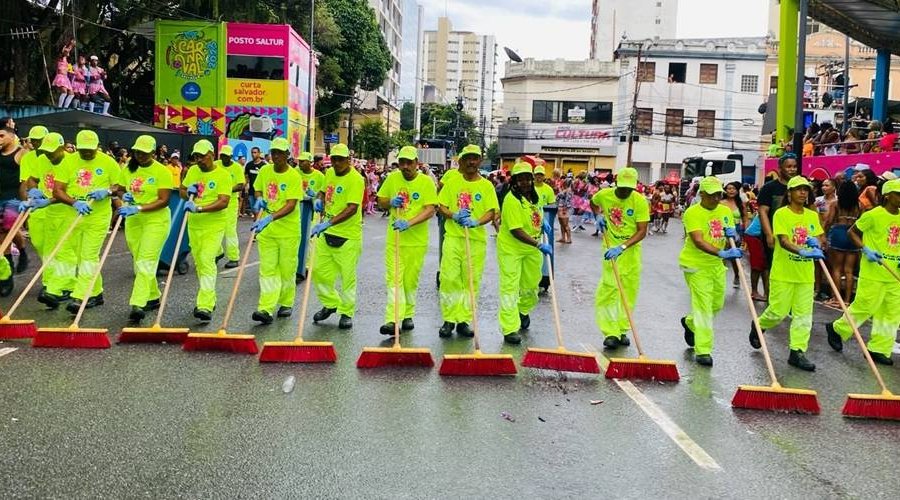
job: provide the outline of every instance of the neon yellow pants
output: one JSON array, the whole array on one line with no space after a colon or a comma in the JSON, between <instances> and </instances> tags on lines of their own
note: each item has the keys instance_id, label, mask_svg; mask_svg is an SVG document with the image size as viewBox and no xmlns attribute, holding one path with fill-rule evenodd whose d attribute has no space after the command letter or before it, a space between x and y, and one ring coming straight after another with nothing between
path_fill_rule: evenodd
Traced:
<instances>
[{"instance_id":1,"label":"neon yellow pants","mask_svg":"<svg viewBox=\"0 0 900 500\"><path fill-rule=\"evenodd\" d=\"M240 249L237 228L240 200L232 197L229 204L225 210L227 219L224 236L224 250L226 257L229 261L238 261L240 258Z\"/></svg>"},{"instance_id":2,"label":"neon yellow pants","mask_svg":"<svg viewBox=\"0 0 900 500\"><path fill-rule=\"evenodd\" d=\"M218 271L215 260L220 253L225 230L225 223L221 220L212 222L204 218L204 214L189 214L188 227L189 242L195 265L199 284L196 302L196 308L212 311L216 304L216 280Z\"/></svg>"},{"instance_id":3,"label":"neon yellow pants","mask_svg":"<svg viewBox=\"0 0 900 500\"><path fill-rule=\"evenodd\" d=\"M82 217L69 237L68 241L63 243L56 255L49 263L42 277L43 283L49 293L60 296L65 291L75 291L78 257L76 251L78 247L72 243L79 231L79 227L86 222L87 217ZM49 213L45 223L47 230L44 236L43 248L47 257L59 243L61 237L76 219L76 212L68 206L60 206L60 210ZM106 222L108 226L108 218Z\"/></svg>"},{"instance_id":4,"label":"neon yellow pants","mask_svg":"<svg viewBox=\"0 0 900 500\"><path fill-rule=\"evenodd\" d=\"M694 353L698 355L706 355L711 354L714 342L714 321L715 317L724 305L726 280L726 269L724 265L717 264L701 269L687 269L683 268L685 280L689 288L691 299L691 313L685 317L685 321L694 334L695 342Z\"/></svg>"},{"instance_id":5,"label":"neon yellow pants","mask_svg":"<svg viewBox=\"0 0 900 500\"><path fill-rule=\"evenodd\" d=\"M595 294L595 320L598 328L605 337L612 336L618 337L626 333L631 328L624 310L613 271L611 261L603 259L602 264L602 277ZM628 305L634 310L639 291L641 270L641 247L631 247L621 254L616 260L620 277L621 277Z\"/></svg>"},{"instance_id":6,"label":"neon yellow pants","mask_svg":"<svg viewBox=\"0 0 900 500\"><path fill-rule=\"evenodd\" d=\"M160 291L156 277L156 273L164 244L167 238L170 224L170 211L166 208L155 212L139 213L130 217L125 222L125 233L127 246L132 254L135 278L129 304L133 306L144 307L148 301L160 298Z\"/></svg>"},{"instance_id":7,"label":"neon yellow pants","mask_svg":"<svg viewBox=\"0 0 900 500\"><path fill-rule=\"evenodd\" d=\"M260 296L257 309L274 315L277 306L293 307L296 293L296 286L295 281L298 257L299 233L288 235L269 235L264 231L257 236L258 249L260 258L259 273Z\"/></svg>"},{"instance_id":8,"label":"neon yellow pants","mask_svg":"<svg viewBox=\"0 0 900 500\"><path fill-rule=\"evenodd\" d=\"M499 286L499 298L500 302L498 316L500 330L505 335L516 333L521 327L519 314L529 314L538 302L538 286L543 275L542 270L543 254L536 248L526 253L507 253L498 248Z\"/></svg>"},{"instance_id":9,"label":"neon yellow pants","mask_svg":"<svg viewBox=\"0 0 900 500\"><path fill-rule=\"evenodd\" d=\"M470 302L468 276L471 271L474 285L474 292L476 304L478 300L481 279L484 268L487 242L470 240L471 266L466 262L465 238L445 235L443 243L442 256L440 266L440 291L441 310L444 321L455 323L472 321L472 312Z\"/></svg>"},{"instance_id":10,"label":"neon yellow pants","mask_svg":"<svg viewBox=\"0 0 900 500\"><path fill-rule=\"evenodd\" d=\"M765 330L769 329L779 324L787 315L791 313L790 338L790 349L805 352L808 346L812 324L814 297L814 283L793 283L777 280L773 278L770 283L769 304L759 318L760 327Z\"/></svg>"},{"instance_id":11,"label":"neon yellow pants","mask_svg":"<svg viewBox=\"0 0 900 500\"><path fill-rule=\"evenodd\" d=\"M386 306L384 318L386 323L395 321L394 312L394 300L393 295L397 289L397 313L400 320L414 317L416 305L416 298L420 276L427 250L426 246L400 246L399 273L395 274L394 253L394 246L393 237L390 236L385 249L385 283L389 300Z\"/></svg>"},{"instance_id":12,"label":"neon yellow pants","mask_svg":"<svg viewBox=\"0 0 900 500\"><path fill-rule=\"evenodd\" d=\"M362 241L349 239L340 247L331 247L326 242L324 236L319 236L316 243L315 267L312 271L317 296L324 307L336 309L338 313L352 317L355 311L357 284L357 264L361 253ZM340 280L340 291L336 286Z\"/></svg>"},{"instance_id":13,"label":"neon yellow pants","mask_svg":"<svg viewBox=\"0 0 900 500\"><path fill-rule=\"evenodd\" d=\"M29 216L28 223L29 236L33 247L40 258L44 261L58 242L60 237L74 219L74 211L66 206L56 208L52 207L36 210ZM48 292L58 295L64 290L72 290L73 283L69 283L56 279L57 274L51 262L46 266L42 276L42 285L47 288ZM73 212L68 215L67 211Z\"/></svg>"},{"instance_id":14,"label":"neon yellow pants","mask_svg":"<svg viewBox=\"0 0 900 500\"><path fill-rule=\"evenodd\" d=\"M0 264L0 280L5 280L12 276L12 269L7 259L2 257Z\"/></svg>"},{"instance_id":15,"label":"neon yellow pants","mask_svg":"<svg viewBox=\"0 0 900 500\"><path fill-rule=\"evenodd\" d=\"M871 318L872 322L870 339L868 343L868 350L890 357L891 355L897 330L900 325L900 282L881 282L868 279L859 279L854 301L849 305L848 309L858 327ZM853 332L845 316L842 316L832 324L836 332L846 341L852 336Z\"/></svg>"},{"instance_id":16,"label":"neon yellow pants","mask_svg":"<svg viewBox=\"0 0 900 500\"><path fill-rule=\"evenodd\" d=\"M61 251L53 261L59 280L75 283L72 289L72 297L79 300L98 295L103 292L102 276L98 276L93 288L89 289L94 275L98 272L100 253L108 233L110 218L110 213L96 212L82 217Z\"/></svg>"}]
</instances>

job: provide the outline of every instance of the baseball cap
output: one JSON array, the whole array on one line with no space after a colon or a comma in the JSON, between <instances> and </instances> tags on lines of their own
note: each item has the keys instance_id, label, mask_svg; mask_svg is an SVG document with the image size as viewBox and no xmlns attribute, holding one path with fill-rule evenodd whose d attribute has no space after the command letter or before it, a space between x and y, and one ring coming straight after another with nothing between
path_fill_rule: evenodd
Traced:
<instances>
[{"instance_id":1,"label":"baseball cap","mask_svg":"<svg viewBox=\"0 0 900 500\"><path fill-rule=\"evenodd\" d=\"M870 170L872 168L867 164L861 163L857 163L853 168L853 170L858 171Z\"/></svg>"},{"instance_id":2,"label":"baseball cap","mask_svg":"<svg viewBox=\"0 0 900 500\"><path fill-rule=\"evenodd\" d=\"M39 140L44 139L49 132L45 126L38 125L32 127L29 131L27 138L34 140Z\"/></svg>"},{"instance_id":3,"label":"baseball cap","mask_svg":"<svg viewBox=\"0 0 900 500\"><path fill-rule=\"evenodd\" d=\"M480 147L476 145L467 145L460 151L459 158L461 159L467 155L471 155L470 154L478 156L482 156L482 152Z\"/></svg>"},{"instance_id":4,"label":"baseball cap","mask_svg":"<svg viewBox=\"0 0 900 500\"><path fill-rule=\"evenodd\" d=\"M805 177L799 176L795 176L789 180L787 187L789 190L801 187L811 188L811 184L809 182Z\"/></svg>"},{"instance_id":5,"label":"baseball cap","mask_svg":"<svg viewBox=\"0 0 900 500\"><path fill-rule=\"evenodd\" d=\"M54 133L48 133L44 138L38 150L44 152L53 152L66 144L61 134L53 132Z\"/></svg>"},{"instance_id":6,"label":"baseball cap","mask_svg":"<svg viewBox=\"0 0 900 500\"><path fill-rule=\"evenodd\" d=\"M340 157L349 158L350 154L349 149L344 143L339 143L334 145L331 149L331 153L330 153L332 157Z\"/></svg>"},{"instance_id":7,"label":"baseball cap","mask_svg":"<svg viewBox=\"0 0 900 500\"><path fill-rule=\"evenodd\" d=\"M301 152L298 157L298 161L308 161L312 162L313 158L312 154L309 152Z\"/></svg>"},{"instance_id":8,"label":"baseball cap","mask_svg":"<svg viewBox=\"0 0 900 500\"><path fill-rule=\"evenodd\" d=\"M882 194L886 195L893 192L897 192L900 193L900 179L893 179L884 183L882 187Z\"/></svg>"},{"instance_id":9,"label":"baseball cap","mask_svg":"<svg viewBox=\"0 0 900 500\"><path fill-rule=\"evenodd\" d=\"M418 161L418 153L417 149L413 146L405 146L401 148L398 154L398 160L407 160Z\"/></svg>"},{"instance_id":10,"label":"baseball cap","mask_svg":"<svg viewBox=\"0 0 900 500\"><path fill-rule=\"evenodd\" d=\"M273 139L270 145L270 150L276 150L286 152L290 149L290 144L287 139L280 137L276 137L278 138Z\"/></svg>"},{"instance_id":11,"label":"baseball cap","mask_svg":"<svg viewBox=\"0 0 900 500\"><path fill-rule=\"evenodd\" d=\"M91 55L89 59L92 60L99 60L98 56L94 55Z\"/></svg>"},{"instance_id":12,"label":"baseball cap","mask_svg":"<svg viewBox=\"0 0 900 500\"><path fill-rule=\"evenodd\" d=\"M532 173L532 167L529 163L522 161L515 163L511 172L513 176L523 173Z\"/></svg>"},{"instance_id":13,"label":"baseball cap","mask_svg":"<svg viewBox=\"0 0 900 500\"><path fill-rule=\"evenodd\" d=\"M142 152L147 153L153 153L156 148L156 143L155 139L151 136L147 135L142 135L137 137L134 144L131 149Z\"/></svg>"},{"instance_id":14,"label":"baseball cap","mask_svg":"<svg viewBox=\"0 0 900 500\"><path fill-rule=\"evenodd\" d=\"M99 146L99 139L96 133L91 130L81 130L76 137L76 149L82 150L96 150Z\"/></svg>"},{"instance_id":15,"label":"baseball cap","mask_svg":"<svg viewBox=\"0 0 900 500\"><path fill-rule=\"evenodd\" d=\"M885 180L888 181L894 180L898 178L896 174L894 172L890 171L884 171L886 172L882 173L880 177Z\"/></svg>"},{"instance_id":16,"label":"baseball cap","mask_svg":"<svg viewBox=\"0 0 900 500\"><path fill-rule=\"evenodd\" d=\"M197 154L204 155L214 152L214 148L210 141L203 139L197 142L193 147L191 155Z\"/></svg>"},{"instance_id":17,"label":"baseball cap","mask_svg":"<svg viewBox=\"0 0 900 500\"><path fill-rule=\"evenodd\" d=\"M638 171L631 167L625 167L618 171L616 178L616 187L636 189L638 178Z\"/></svg>"},{"instance_id":18,"label":"baseball cap","mask_svg":"<svg viewBox=\"0 0 900 500\"><path fill-rule=\"evenodd\" d=\"M705 193L710 194L723 193L723 188L721 180L714 176L709 176L704 178L700 182L700 190Z\"/></svg>"},{"instance_id":19,"label":"baseball cap","mask_svg":"<svg viewBox=\"0 0 900 500\"><path fill-rule=\"evenodd\" d=\"M539 165L534 168L534 173L535 175L539 174L546 175L545 167L543 165Z\"/></svg>"},{"instance_id":20,"label":"baseball cap","mask_svg":"<svg viewBox=\"0 0 900 500\"><path fill-rule=\"evenodd\" d=\"M233 152L232 146L225 144L220 149L218 154L223 155L232 156Z\"/></svg>"}]
</instances>

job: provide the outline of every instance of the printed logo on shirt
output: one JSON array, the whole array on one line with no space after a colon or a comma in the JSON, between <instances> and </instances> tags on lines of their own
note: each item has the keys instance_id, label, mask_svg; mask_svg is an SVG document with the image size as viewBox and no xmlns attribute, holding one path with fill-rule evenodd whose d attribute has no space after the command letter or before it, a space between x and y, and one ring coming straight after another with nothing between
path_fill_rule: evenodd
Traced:
<instances>
[{"instance_id":1,"label":"printed logo on shirt","mask_svg":"<svg viewBox=\"0 0 900 500\"><path fill-rule=\"evenodd\" d=\"M531 218L532 227L535 229L541 228L542 224L542 218L540 213L532 207Z\"/></svg>"},{"instance_id":2,"label":"printed logo on shirt","mask_svg":"<svg viewBox=\"0 0 900 500\"><path fill-rule=\"evenodd\" d=\"M209 186L210 189L215 189L216 187L216 182L214 181L210 181L208 186Z\"/></svg>"},{"instance_id":3,"label":"printed logo on shirt","mask_svg":"<svg viewBox=\"0 0 900 500\"><path fill-rule=\"evenodd\" d=\"M628 216L633 216L634 214L634 210L632 208L628 208L630 209L627 209L626 214Z\"/></svg>"},{"instance_id":4,"label":"printed logo on shirt","mask_svg":"<svg viewBox=\"0 0 900 500\"><path fill-rule=\"evenodd\" d=\"M55 187L55 178L53 174L54 173L47 173L44 177L44 184L47 190L52 193Z\"/></svg>"},{"instance_id":5,"label":"printed logo on shirt","mask_svg":"<svg viewBox=\"0 0 900 500\"><path fill-rule=\"evenodd\" d=\"M619 207L612 207L609 211L609 220L614 226L618 227L623 225L623 210Z\"/></svg>"},{"instance_id":6,"label":"printed logo on shirt","mask_svg":"<svg viewBox=\"0 0 900 500\"><path fill-rule=\"evenodd\" d=\"M104 172L102 168L98 168L96 169L95 170L95 174L98 175L103 175Z\"/></svg>"},{"instance_id":7,"label":"printed logo on shirt","mask_svg":"<svg viewBox=\"0 0 900 500\"><path fill-rule=\"evenodd\" d=\"M273 182L269 182L266 187L266 196L268 200L272 201L277 199L278 195L278 186Z\"/></svg>"},{"instance_id":8,"label":"printed logo on shirt","mask_svg":"<svg viewBox=\"0 0 900 500\"><path fill-rule=\"evenodd\" d=\"M805 227L797 225L794 229L792 236L792 241L795 245L800 246L804 246L809 234L809 230Z\"/></svg>"},{"instance_id":9,"label":"printed logo on shirt","mask_svg":"<svg viewBox=\"0 0 900 500\"><path fill-rule=\"evenodd\" d=\"M155 177L151 177L147 179L147 183L151 185L155 184Z\"/></svg>"},{"instance_id":10,"label":"printed logo on shirt","mask_svg":"<svg viewBox=\"0 0 900 500\"><path fill-rule=\"evenodd\" d=\"M725 238L724 229L724 225L722 221L718 219L714 219L709 221L709 230L711 239L718 240Z\"/></svg>"},{"instance_id":11,"label":"printed logo on shirt","mask_svg":"<svg viewBox=\"0 0 900 500\"><path fill-rule=\"evenodd\" d=\"M892 224L888 229L887 244L891 247L895 247L900 245L900 227L896 224Z\"/></svg>"},{"instance_id":12,"label":"printed logo on shirt","mask_svg":"<svg viewBox=\"0 0 900 500\"><path fill-rule=\"evenodd\" d=\"M93 178L93 173L89 170L83 169L79 169L76 175L76 182L79 187L85 188L90 186L92 182Z\"/></svg>"},{"instance_id":13,"label":"printed logo on shirt","mask_svg":"<svg viewBox=\"0 0 900 500\"><path fill-rule=\"evenodd\" d=\"M420 198L420 194L418 192L414 192L412 195L412 199L414 200L418 200Z\"/></svg>"},{"instance_id":14,"label":"printed logo on shirt","mask_svg":"<svg viewBox=\"0 0 900 500\"><path fill-rule=\"evenodd\" d=\"M279 190L283 192L284 191L285 191L287 186L286 183L283 183L279 185Z\"/></svg>"},{"instance_id":15,"label":"printed logo on shirt","mask_svg":"<svg viewBox=\"0 0 900 500\"><path fill-rule=\"evenodd\" d=\"M343 192L343 186L337 186L336 189L336 193L339 194Z\"/></svg>"},{"instance_id":16,"label":"printed logo on shirt","mask_svg":"<svg viewBox=\"0 0 900 500\"><path fill-rule=\"evenodd\" d=\"M310 182L305 179L303 179L302 182L302 189L304 192L308 190L310 185Z\"/></svg>"},{"instance_id":17,"label":"printed logo on shirt","mask_svg":"<svg viewBox=\"0 0 900 500\"><path fill-rule=\"evenodd\" d=\"M408 192L404 189L398 192L397 196L402 198L402 204L400 208L404 209L408 208L410 201L410 196Z\"/></svg>"},{"instance_id":18,"label":"printed logo on shirt","mask_svg":"<svg viewBox=\"0 0 900 500\"><path fill-rule=\"evenodd\" d=\"M482 197L483 196L479 193L476 193L474 198L476 202L477 201L481 201Z\"/></svg>"},{"instance_id":19,"label":"printed logo on shirt","mask_svg":"<svg viewBox=\"0 0 900 500\"><path fill-rule=\"evenodd\" d=\"M129 187L129 191L133 194L142 194L143 192L142 186L143 188L144 179L139 177L135 177L131 182ZM147 181L150 183L150 180Z\"/></svg>"},{"instance_id":20,"label":"printed logo on shirt","mask_svg":"<svg viewBox=\"0 0 900 500\"><path fill-rule=\"evenodd\" d=\"M460 192L457 197L457 204L460 209L467 209L471 208L472 201L472 197L470 193L466 192Z\"/></svg>"},{"instance_id":21,"label":"printed logo on shirt","mask_svg":"<svg viewBox=\"0 0 900 500\"><path fill-rule=\"evenodd\" d=\"M334 186L328 185L325 191L325 203L330 205L333 201L334 191Z\"/></svg>"},{"instance_id":22,"label":"printed logo on shirt","mask_svg":"<svg viewBox=\"0 0 900 500\"><path fill-rule=\"evenodd\" d=\"M202 198L206 189L206 186L204 182L199 182L195 184L197 188L197 193L196 197L198 198ZM214 186L209 186L212 187Z\"/></svg>"}]
</instances>

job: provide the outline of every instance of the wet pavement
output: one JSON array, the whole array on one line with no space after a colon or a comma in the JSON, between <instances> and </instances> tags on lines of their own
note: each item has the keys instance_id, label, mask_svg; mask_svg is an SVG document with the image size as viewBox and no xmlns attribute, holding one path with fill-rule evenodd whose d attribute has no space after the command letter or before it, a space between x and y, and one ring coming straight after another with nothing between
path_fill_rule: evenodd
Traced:
<instances>
[{"instance_id":1,"label":"wet pavement","mask_svg":"<svg viewBox=\"0 0 900 500\"><path fill-rule=\"evenodd\" d=\"M776 369L784 385L818 390L822 415L802 416L731 410L730 400L738 384L767 385L762 357L747 344L748 315L741 291L729 288L725 308L718 318L714 368L697 367L682 341L679 320L690 302L677 263L681 230L676 220L667 235L651 235L645 245L642 289L634 316L650 357L676 360L682 377L680 383L617 382L586 375L564 375L521 368L517 377L504 379L441 378L435 369L356 370L355 361L363 346L378 346L384 339L378 332L386 300L382 259L385 219L367 216L355 329L338 331L336 315L320 326L307 323L306 340L332 340L339 354L336 365L260 365L254 356L185 352L173 345L117 345L102 351L31 349L26 341L0 341L0 427L0 496L7 498L317 497L328 498L618 497L787 498L896 497L900 482L894 466L900 431L898 423L845 420L839 413L848 392L873 392L877 388L856 345L847 345L843 354L833 353L825 341L823 323L839 316L834 310L818 306L809 356L820 368L812 375L787 366L786 326L769 331ZM574 234L575 244L558 247L556 263L563 326L570 349L598 350L602 342L593 321L593 293L599 277L599 242L587 232ZM497 327L497 267L490 248L478 310L485 351L511 353L519 363L526 347L555 345L549 298L542 298L523 347L504 347ZM403 335L406 344L431 348L437 364L444 353L467 352L469 339L440 340L436 334L441 322L434 281L437 264L436 230L424 270L415 331ZM124 325L131 280L130 259L120 235L104 272L106 305L87 311L81 325L108 327L112 336ZM218 285L220 306L211 325L200 328L190 316L196 284L193 268L187 276L177 276L165 324L212 332L221 318L236 271L222 269ZM230 331L256 333L258 341L290 339L296 334L296 317L258 328L250 319L258 294L256 266L248 268ZM30 298L17 317L36 318L40 326L65 326L71 321L65 310L47 312ZM883 369L888 386L900 391L900 367ZM285 393L282 385L294 375L294 389ZM636 356L634 346L616 354ZM312 298L309 316L321 306Z\"/></svg>"}]
</instances>

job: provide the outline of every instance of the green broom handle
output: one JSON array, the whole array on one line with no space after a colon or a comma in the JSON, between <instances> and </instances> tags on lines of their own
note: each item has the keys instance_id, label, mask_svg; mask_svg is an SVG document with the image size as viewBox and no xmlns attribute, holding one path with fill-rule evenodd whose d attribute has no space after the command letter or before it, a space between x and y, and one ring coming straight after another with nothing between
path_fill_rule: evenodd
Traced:
<instances>
[{"instance_id":1,"label":"green broom handle","mask_svg":"<svg viewBox=\"0 0 900 500\"><path fill-rule=\"evenodd\" d=\"M738 277L747 302L749 312L752 318L753 324L759 337L766 366L773 387L780 388L781 386L778 381L768 348L765 335L759 323L759 318L753 300L749 285L746 280L743 264L741 259L734 259L738 269ZM728 238L731 248L737 248L736 244L733 238Z\"/></svg>"},{"instance_id":2,"label":"green broom handle","mask_svg":"<svg viewBox=\"0 0 900 500\"><path fill-rule=\"evenodd\" d=\"M464 235L466 256L468 287L470 303L470 306L472 310L472 326L474 345L476 353L480 353L480 340L477 322L477 308L475 296L475 291L471 259L471 255L469 233L469 228L464 225Z\"/></svg>"},{"instance_id":3,"label":"green broom handle","mask_svg":"<svg viewBox=\"0 0 900 500\"><path fill-rule=\"evenodd\" d=\"M555 280L550 255L545 255L544 259L548 267L548 273L550 294L553 314L555 325L557 342L559 350L564 350L565 348L563 341L561 324L555 286ZM546 234L542 234L542 240L545 244L548 242Z\"/></svg>"},{"instance_id":4,"label":"green broom handle","mask_svg":"<svg viewBox=\"0 0 900 500\"><path fill-rule=\"evenodd\" d=\"M612 269L616 282L623 308L626 314L635 342L636 348L640 358L645 357L640 338L636 329L632 314L624 289L615 259L610 259ZM604 242L609 249L609 242L607 236L607 232L603 233Z\"/></svg>"},{"instance_id":5,"label":"green broom handle","mask_svg":"<svg viewBox=\"0 0 900 500\"><path fill-rule=\"evenodd\" d=\"M103 252L99 260L97 269L91 278L86 291L87 296L92 291L97 281L101 275L102 268L110 252L112 245L119 230L123 217L117 215L113 228ZM88 301L88 297L86 296L82 300L76 315L69 329L77 329L86 308Z\"/></svg>"},{"instance_id":6,"label":"green broom handle","mask_svg":"<svg viewBox=\"0 0 900 500\"><path fill-rule=\"evenodd\" d=\"M878 369L873 360L853 318L848 309L841 295L839 290L823 260L818 260L822 270L826 277L832 290L840 305L844 315L850 325L870 368L875 376L882 390L882 395L892 395L892 393L888 390Z\"/></svg>"},{"instance_id":7,"label":"green broom handle","mask_svg":"<svg viewBox=\"0 0 900 500\"><path fill-rule=\"evenodd\" d=\"M240 263L234 285L232 289L226 309L224 318L218 333L220 335L224 335L226 331L231 318L241 282L256 236L256 232L252 231ZM263 216L265 210L260 210L256 217L255 221L259 221Z\"/></svg>"},{"instance_id":8,"label":"green broom handle","mask_svg":"<svg viewBox=\"0 0 900 500\"><path fill-rule=\"evenodd\" d=\"M394 348L400 348L400 330L399 307L400 279L400 267L399 263L400 253L399 249L400 241L399 231L394 228L394 295L393 305L394 327ZM403 211L399 208L395 210L395 218L399 219Z\"/></svg>"},{"instance_id":9,"label":"green broom handle","mask_svg":"<svg viewBox=\"0 0 900 500\"><path fill-rule=\"evenodd\" d=\"M190 212L183 211L183 201L177 207L179 211L183 212L182 220L178 235L175 244L167 275L166 283L163 290L160 300L160 304L154 325L155 328L160 328L168 297L171 285L173 280L179 254L187 224L187 222ZM193 201L195 195L190 195L187 201Z\"/></svg>"},{"instance_id":10,"label":"green broom handle","mask_svg":"<svg viewBox=\"0 0 900 500\"><path fill-rule=\"evenodd\" d=\"M0 245L0 254L4 254L7 249L10 245L18 232L24 224L33 209L29 208L18 215L12 227L8 231L6 236Z\"/></svg>"},{"instance_id":11,"label":"green broom handle","mask_svg":"<svg viewBox=\"0 0 900 500\"><path fill-rule=\"evenodd\" d=\"M303 299L302 297L298 326L298 332L294 343L302 342L306 316L308 305L311 286L315 255L315 244L311 236L308 240L309 245L307 267L307 273L304 288ZM323 216L319 214L317 221L319 224L322 220Z\"/></svg>"}]
</instances>

